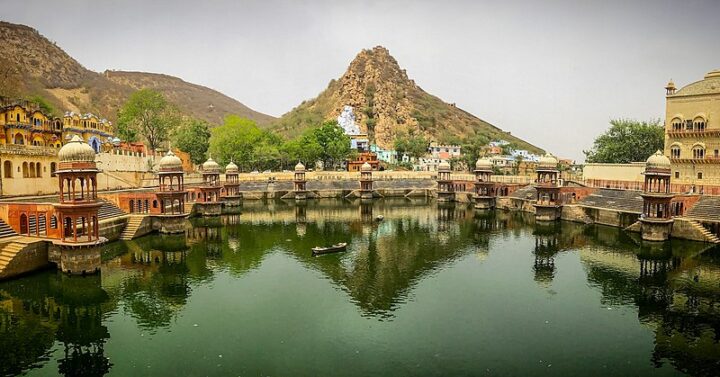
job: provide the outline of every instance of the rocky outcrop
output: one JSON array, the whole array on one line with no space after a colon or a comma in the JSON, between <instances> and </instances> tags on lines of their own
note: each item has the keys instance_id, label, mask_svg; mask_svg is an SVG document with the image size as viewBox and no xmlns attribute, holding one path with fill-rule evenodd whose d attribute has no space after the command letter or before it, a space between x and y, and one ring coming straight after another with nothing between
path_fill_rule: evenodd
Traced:
<instances>
[{"instance_id":1,"label":"rocky outcrop","mask_svg":"<svg viewBox=\"0 0 720 377\"><path fill-rule=\"evenodd\" d=\"M537 153L541 150L474 116L425 92L407 74L384 46L378 46L360 52L350 64L347 70L339 79L331 81L327 89L314 99L303 103L279 119L273 127L291 136L322 121L336 119L348 105L353 107L356 120L363 132L367 132L373 141L384 148L392 148L397 135L411 133L423 135L432 140L441 141L452 136L462 137L478 133L485 135L492 139L503 139L513 142L520 148L527 149Z\"/></svg>"}]
</instances>

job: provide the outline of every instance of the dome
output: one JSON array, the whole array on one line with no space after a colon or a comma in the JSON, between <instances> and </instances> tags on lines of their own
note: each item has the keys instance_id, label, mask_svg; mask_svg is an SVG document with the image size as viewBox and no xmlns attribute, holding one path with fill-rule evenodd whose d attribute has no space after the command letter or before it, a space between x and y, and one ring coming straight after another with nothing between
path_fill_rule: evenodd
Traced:
<instances>
[{"instance_id":1,"label":"dome","mask_svg":"<svg viewBox=\"0 0 720 377\"><path fill-rule=\"evenodd\" d=\"M669 159L665 156L664 156L662 152L658 150L658 151L647 159L646 164L646 169L656 169L667 170L671 169L671 163Z\"/></svg>"},{"instance_id":2,"label":"dome","mask_svg":"<svg viewBox=\"0 0 720 377\"><path fill-rule=\"evenodd\" d=\"M294 170L297 171L305 171L305 167L300 161L295 165Z\"/></svg>"},{"instance_id":3,"label":"dome","mask_svg":"<svg viewBox=\"0 0 720 377\"><path fill-rule=\"evenodd\" d=\"M372 166L367 162L365 162L361 167L361 171L368 172L368 171L372 171Z\"/></svg>"},{"instance_id":4,"label":"dome","mask_svg":"<svg viewBox=\"0 0 720 377\"><path fill-rule=\"evenodd\" d=\"M228 173L234 174L232 173L238 173L239 171L239 167L232 161L226 166L225 171L226 175Z\"/></svg>"},{"instance_id":5,"label":"dome","mask_svg":"<svg viewBox=\"0 0 720 377\"><path fill-rule=\"evenodd\" d=\"M438 170L445 171L449 171L451 168L450 164L447 160L443 160L438 166Z\"/></svg>"},{"instance_id":6,"label":"dome","mask_svg":"<svg viewBox=\"0 0 720 377\"><path fill-rule=\"evenodd\" d=\"M182 160L178 157L170 150L159 162L159 169L164 171L171 170L182 170Z\"/></svg>"},{"instance_id":7,"label":"dome","mask_svg":"<svg viewBox=\"0 0 720 377\"><path fill-rule=\"evenodd\" d=\"M83 141L78 135L74 135L71 140L60 149L58 153L59 162L95 162L95 152L91 146Z\"/></svg>"},{"instance_id":8,"label":"dome","mask_svg":"<svg viewBox=\"0 0 720 377\"><path fill-rule=\"evenodd\" d=\"M715 94L720 93L720 69L714 70L707 73L702 80L689 84L677 91L674 95L683 96L688 95L692 95Z\"/></svg>"},{"instance_id":9,"label":"dome","mask_svg":"<svg viewBox=\"0 0 720 377\"><path fill-rule=\"evenodd\" d=\"M206 162L202 164L202 169L204 173L219 173L220 169L220 167L217 162L216 162L210 157Z\"/></svg>"},{"instance_id":10,"label":"dome","mask_svg":"<svg viewBox=\"0 0 720 377\"><path fill-rule=\"evenodd\" d=\"M483 157L484 158L480 158L476 161L475 168L477 170L492 170L493 166L491 161L487 158Z\"/></svg>"},{"instance_id":11,"label":"dome","mask_svg":"<svg viewBox=\"0 0 720 377\"><path fill-rule=\"evenodd\" d=\"M548 153L545 154L545 155L539 158L538 164L538 168L553 169L557 169L558 161L552 154Z\"/></svg>"}]
</instances>

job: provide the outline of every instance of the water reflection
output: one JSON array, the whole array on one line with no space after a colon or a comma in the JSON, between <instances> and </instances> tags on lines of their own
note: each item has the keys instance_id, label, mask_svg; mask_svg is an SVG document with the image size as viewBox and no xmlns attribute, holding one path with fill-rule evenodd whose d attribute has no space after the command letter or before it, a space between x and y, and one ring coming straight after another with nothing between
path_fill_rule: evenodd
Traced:
<instances>
[{"instance_id":1,"label":"water reflection","mask_svg":"<svg viewBox=\"0 0 720 377\"><path fill-rule=\"evenodd\" d=\"M105 252L101 276L71 277L48 271L0 284L0 350L0 373L12 376L34 368L54 365L61 375L102 375L113 369L112 356L106 354L105 345L111 336L105 321L108 316L127 315L139 328L152 334L169 331L186 308L192 295L224 272L239 278L262 267L267 258L280 256L321 277L344 294L358 313L371 320L395 321L398 309L408 304L416 287L430 276L461 262L488 263L491 258L502 257L504 241L510 239L525 247L527 266L514 273L530 276L541 287L550 288L565 269L573 266L557 262L566 255L579 256L584 278L601 295L601 306L634 308L640 323L654 331L655 345L646 360L658 367L670 364L677 370L693 375L708 375L716 372L720 358L720 249L697 243L674 241L660 244L643 242L619 229L562 222L542 224L522 212L480 211L458 204L437 204L416 200L379 200L369 203L339 201L279 202L245 202L240 212L218 218L194 219L184 235L154 235L129 242L111 244ZM346 253L312 257L310 247L348 241L349 247ZM385 221L376 221L376 215L382 215ZM513 265L522 266L522 261L513 261Z\"/></svg>"},{"instance_id":2,"label":"water reflection","mask_svg":"<svg viewBox=\"0 0 720 377\"><path fill-rule=\"evenodd\" d=\"M99 276L73 277L47 272L33 275L25 278L4 283L0 291L0 350L0 372L4 375L16 375L26 370L38 367L49 360L49 351L55 342L59 343L62 354L57 360L57 373L67 376L101 376L108 372L112 365L104 351L104 345L110 335L102 320L104 314L114 309L114 304L102 288Z\"/></svg>"}]
</instances>

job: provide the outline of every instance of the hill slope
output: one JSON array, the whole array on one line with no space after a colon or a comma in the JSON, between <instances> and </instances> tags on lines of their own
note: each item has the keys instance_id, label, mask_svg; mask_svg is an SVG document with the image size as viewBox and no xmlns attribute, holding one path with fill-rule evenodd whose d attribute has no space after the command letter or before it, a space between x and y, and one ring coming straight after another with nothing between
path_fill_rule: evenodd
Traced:
<instances>
[{"instance_id":1,"label":"hill slope","mask_svg":"<svg viewBox=\"0 0 720 377\"><path fill-rule=\"evenodd\" d=\"M275 119L271 116L254 111L241 103L214 90L198 85L188 83L178 78L165 75L136 72L107 71L103 74L90 71L34 29L27 26L0 21L0 50L4 52L0 57L0 95L12 97L39 95L47 99L58 111L69 110L80 112L93 112L114 121L119 108L135 90L142 88L152 88L161 92L185 114L212 122L219 123L226 114L236 114L254 120L259 124L266 124Z\"/></svg>"},{"instance_id":2,"label":"hill slope","mask_svg":"<svg viewBox=\"0 0 720 377\"><path fill-rule=\"evenodd\" d=\"M326 120L335 119L346 105L352 106L361 129L367 132L378 145L385 148L392 148L396 135L409 132L421 133L433 140L441 141L452 136L464 137L476 132L494 139L502 139L512 142L519 148L538 153L542 150L457 107L453 104L447 104L437 97L427 93L412 81L386 48L379 46L369 50L362 50L350 64L348 69L340 79L331 81L327 88L314 99L304 102L271 124L272 128L289 135L300 133L305 128Z\"/></svg>"},{"instance_id":3,"label":"hill slope","mask_svg":"<svg viewBox=\"0 0 720 377\"><path fill-rule=\"evenodd\" d=\"M192 114L198 118L205 119L214 123L221 123L226 114L235 114L253 120L262 125L267 124L274 120L274 117L253 110L241 103L221 93L206 87L186 82L179 78L170 75L139 72L115 71L105 71L105 77L111 81L134 89L151 88L163 93L170 102L174 103L187 113Z\"/></svg>"}]
</instances>

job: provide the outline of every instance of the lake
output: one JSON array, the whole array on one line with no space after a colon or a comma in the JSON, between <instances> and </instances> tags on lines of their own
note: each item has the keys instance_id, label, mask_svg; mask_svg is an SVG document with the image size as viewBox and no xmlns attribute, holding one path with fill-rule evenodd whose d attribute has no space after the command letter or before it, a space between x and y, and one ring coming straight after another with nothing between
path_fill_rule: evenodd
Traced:
<instances>
[{"instance_id":1,"label":"lake","mask_svg":"<svg viewBox=\"0 0 720 377\"><path fill-rule=\"evenodd\" d=\"M536 223L531 215L517 212L479 212L462 204L446 205L427 200L380 199L370 204L337 200L310 201L302 206L291 202L246 201L237 213L214 218L192 219L185 235L152 235L128 242L115 242L105 246L101 274L87 277L67 276L51 269L0 283L0 371L4 375L89 375L335 376L620 375L715 375L720 365L720 249L683 240L652 244L616 228L561 222L549 224ZM313 257L310 248L348 241L347 252Z\"/></svg>"}]
</instances>

